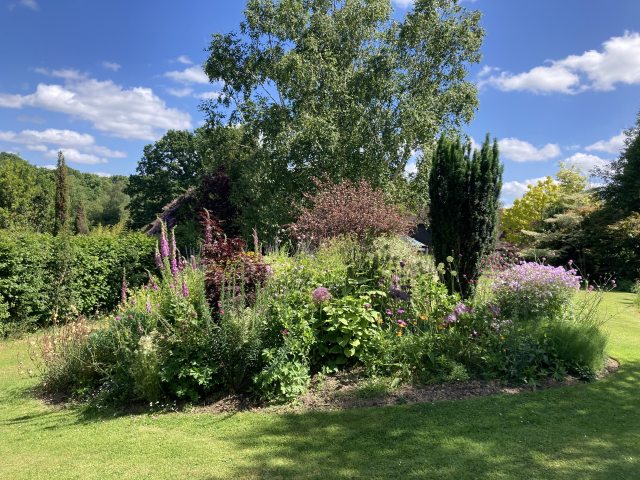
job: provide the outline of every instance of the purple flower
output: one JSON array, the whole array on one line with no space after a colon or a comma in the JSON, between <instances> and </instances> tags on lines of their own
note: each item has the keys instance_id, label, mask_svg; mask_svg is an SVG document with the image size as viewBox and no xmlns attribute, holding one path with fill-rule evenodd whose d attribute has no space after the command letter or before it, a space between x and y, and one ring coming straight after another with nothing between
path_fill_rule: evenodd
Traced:
<instances>
[{"instance_id":1,"label":"purple flower","mask_svg":"<svg viewBox=\"0 0 640 480\"><path fill-rule=\"evenodd\" d=\"M327 301L331 300L332 296L328 289L324 287L318 287L317 289L312 292L312 298L314 303L319 304L323 303Z\"/></svg>"},{"instance_id":2,"label":"purple flower","mask_svg":"<svg viewBox=\"0 0 640 480\"><path fill-rule=\"evenodd\" d=\"M401 314L405 313L406 312L402 309L398 309L396 313Z\"/></svg>"},{"instance_id":3,"label":"purple flower","mask_svg":"<svg viewBox=\"0 0 640 480\"><path fill-rule=\"evenodd\" d=\"M147 313L151 313L151 309L148 299L146 302L146 309Z\"/></svg>"},{"instance_id":4,"label":"purple flower","mask_svg":"<svg viewBox=\"0 0 640 480\"><path fill-rule=\"evenodd\" d=\"M186 281L183 276L182 283L182 294L184 298L190 297L189 296L189 294L187 286Z\"/></svg>"},{"instance_id":5,"label":"purple flower","mask_svg":"<svg viewBox=\"0 0 640 480\"><path fill-rule=\"evenodd\" d=\"M123 269L123 275L121 291L121 299L124 303L125 302L127 298L127 291L128 287L126 277L126 269Z\"/></svg>"},{"instance_id":6,"label":"purple flower","mask_svg":"<svg viewBox=\"0 0 640 480\"><path fill-rule=\"evenodd\" d=\"M169 244L167 239L166 230L166 226L164 222L162 223L161 240L160 248L161 258L163 259L168 257L169 255Z\"/></svg>"}]
</instances>

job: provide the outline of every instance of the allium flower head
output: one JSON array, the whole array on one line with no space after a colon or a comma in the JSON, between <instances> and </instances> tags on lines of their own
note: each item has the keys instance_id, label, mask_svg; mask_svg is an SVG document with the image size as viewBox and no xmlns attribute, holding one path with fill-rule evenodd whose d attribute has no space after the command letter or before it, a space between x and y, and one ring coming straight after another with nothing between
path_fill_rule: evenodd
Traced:
<instances>
[{"instance_id":1,"label":"allium flower head","mask_svg":"<svg viewBox=\"0 0 640 480\"><path fill-rule=\"evenodd\" d=\"M332 296L328 289L324 287L319 287L312 292L312 298L314 303L318 304L326 302L331 300Z\"/></svg>"}]
</instances>

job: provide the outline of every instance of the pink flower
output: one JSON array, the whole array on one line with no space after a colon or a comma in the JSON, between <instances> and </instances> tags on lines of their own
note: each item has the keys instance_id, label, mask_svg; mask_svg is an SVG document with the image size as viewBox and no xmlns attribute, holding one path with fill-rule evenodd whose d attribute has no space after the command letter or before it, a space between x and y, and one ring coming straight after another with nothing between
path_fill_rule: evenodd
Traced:
<instances>
[{"instance_id":1,"label":"pink flower","mask_svg":"<svg viewBox=\"0 0 640 480\"><path fill-rule=\"evenodd\" d=\"M318 287L317 289L312 292L312 298L314 303L319 304L331 300L332 296L328 289L324 287Z\"/></svg>"}]
</instances>

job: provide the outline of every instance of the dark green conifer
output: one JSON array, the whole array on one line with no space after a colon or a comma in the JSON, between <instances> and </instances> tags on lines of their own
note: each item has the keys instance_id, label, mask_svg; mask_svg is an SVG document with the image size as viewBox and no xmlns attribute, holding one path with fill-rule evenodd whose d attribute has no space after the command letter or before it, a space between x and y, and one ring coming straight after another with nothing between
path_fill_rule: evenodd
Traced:
<instances>
[{"instance_id":1,"label":"dark green conifer","mask_svg":"<svg viewBox=\"0 0 640 480\"><path fill-rule=\"evenodd\" d=\"M605 180L606 184L599 192L602 199L606 202L608 206L618 210L621 217L627 216L634 212L640 212L640 111L637 116L636 125L625 130L625 143L618 159L612 161L608 167L596 169L595 175Z\"/></svg>"},{"instance_id":2,"label":"dark green conifer","mask_svg":"<svg viewBox=\"0 0 640 480\"><path fill-rule=\"evenodd\" d=\"M67 225L69 202L67 175L67 169L63 153L60 151L58 154L58 160L56 174L56 186L55 209L55 214L54 235L58 235L66 230Z\"/></svg>"},{"instance_id":3,"label":"dark green conifer","mask_svg":"<svg viewBox=\"0 0 640 480\"><path fill-rule=\"evenodd\" d=\"M500 163L497 139L492 145L488 134L480 152L476 150L472 153L470 144L462 145L460 139L453 141L443 136L439 140L433 159L429 182L430 204L429 214L435 260L437 264L442 263L450 269L446 273L448 286L455 284L465 299L471 294L480 275L480 263L483 257L494 249L497 231L499 201L502 185L502 177L503 167ZM451 270L456 271L456 277L451 277ZM453 257L454 262L448 262L447 257Z\"/></svg>"}]
</instances>

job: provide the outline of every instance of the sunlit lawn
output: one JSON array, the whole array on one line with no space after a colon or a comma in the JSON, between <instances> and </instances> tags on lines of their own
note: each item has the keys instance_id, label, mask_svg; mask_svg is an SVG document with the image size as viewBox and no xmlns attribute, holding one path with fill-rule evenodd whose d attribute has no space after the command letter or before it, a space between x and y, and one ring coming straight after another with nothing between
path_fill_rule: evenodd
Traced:
<instances>
[{"instance_id":1,"label":"sunlit lawn","mask_svg":"<svg viewBox=\"0 0 640 480\"><path fill-rule=\"evenodd\" d=\"M0 479L75 478L412 478L532 478L611 479L640 478L640 315L632 304L632 294L606 294L605 307L621 312L608 324L612 339L610 354L622 363L622 369L612 376L594 384L559 389L452 402L354 410L281 415L246 413L222 416L175 414L119 418L110 413L102 417L91 417L81 408L50 410L28 396L32 380L20 380L16 366L16 354L25 352L25 342L0 343Z\"/></svg>"}]
</instances>

